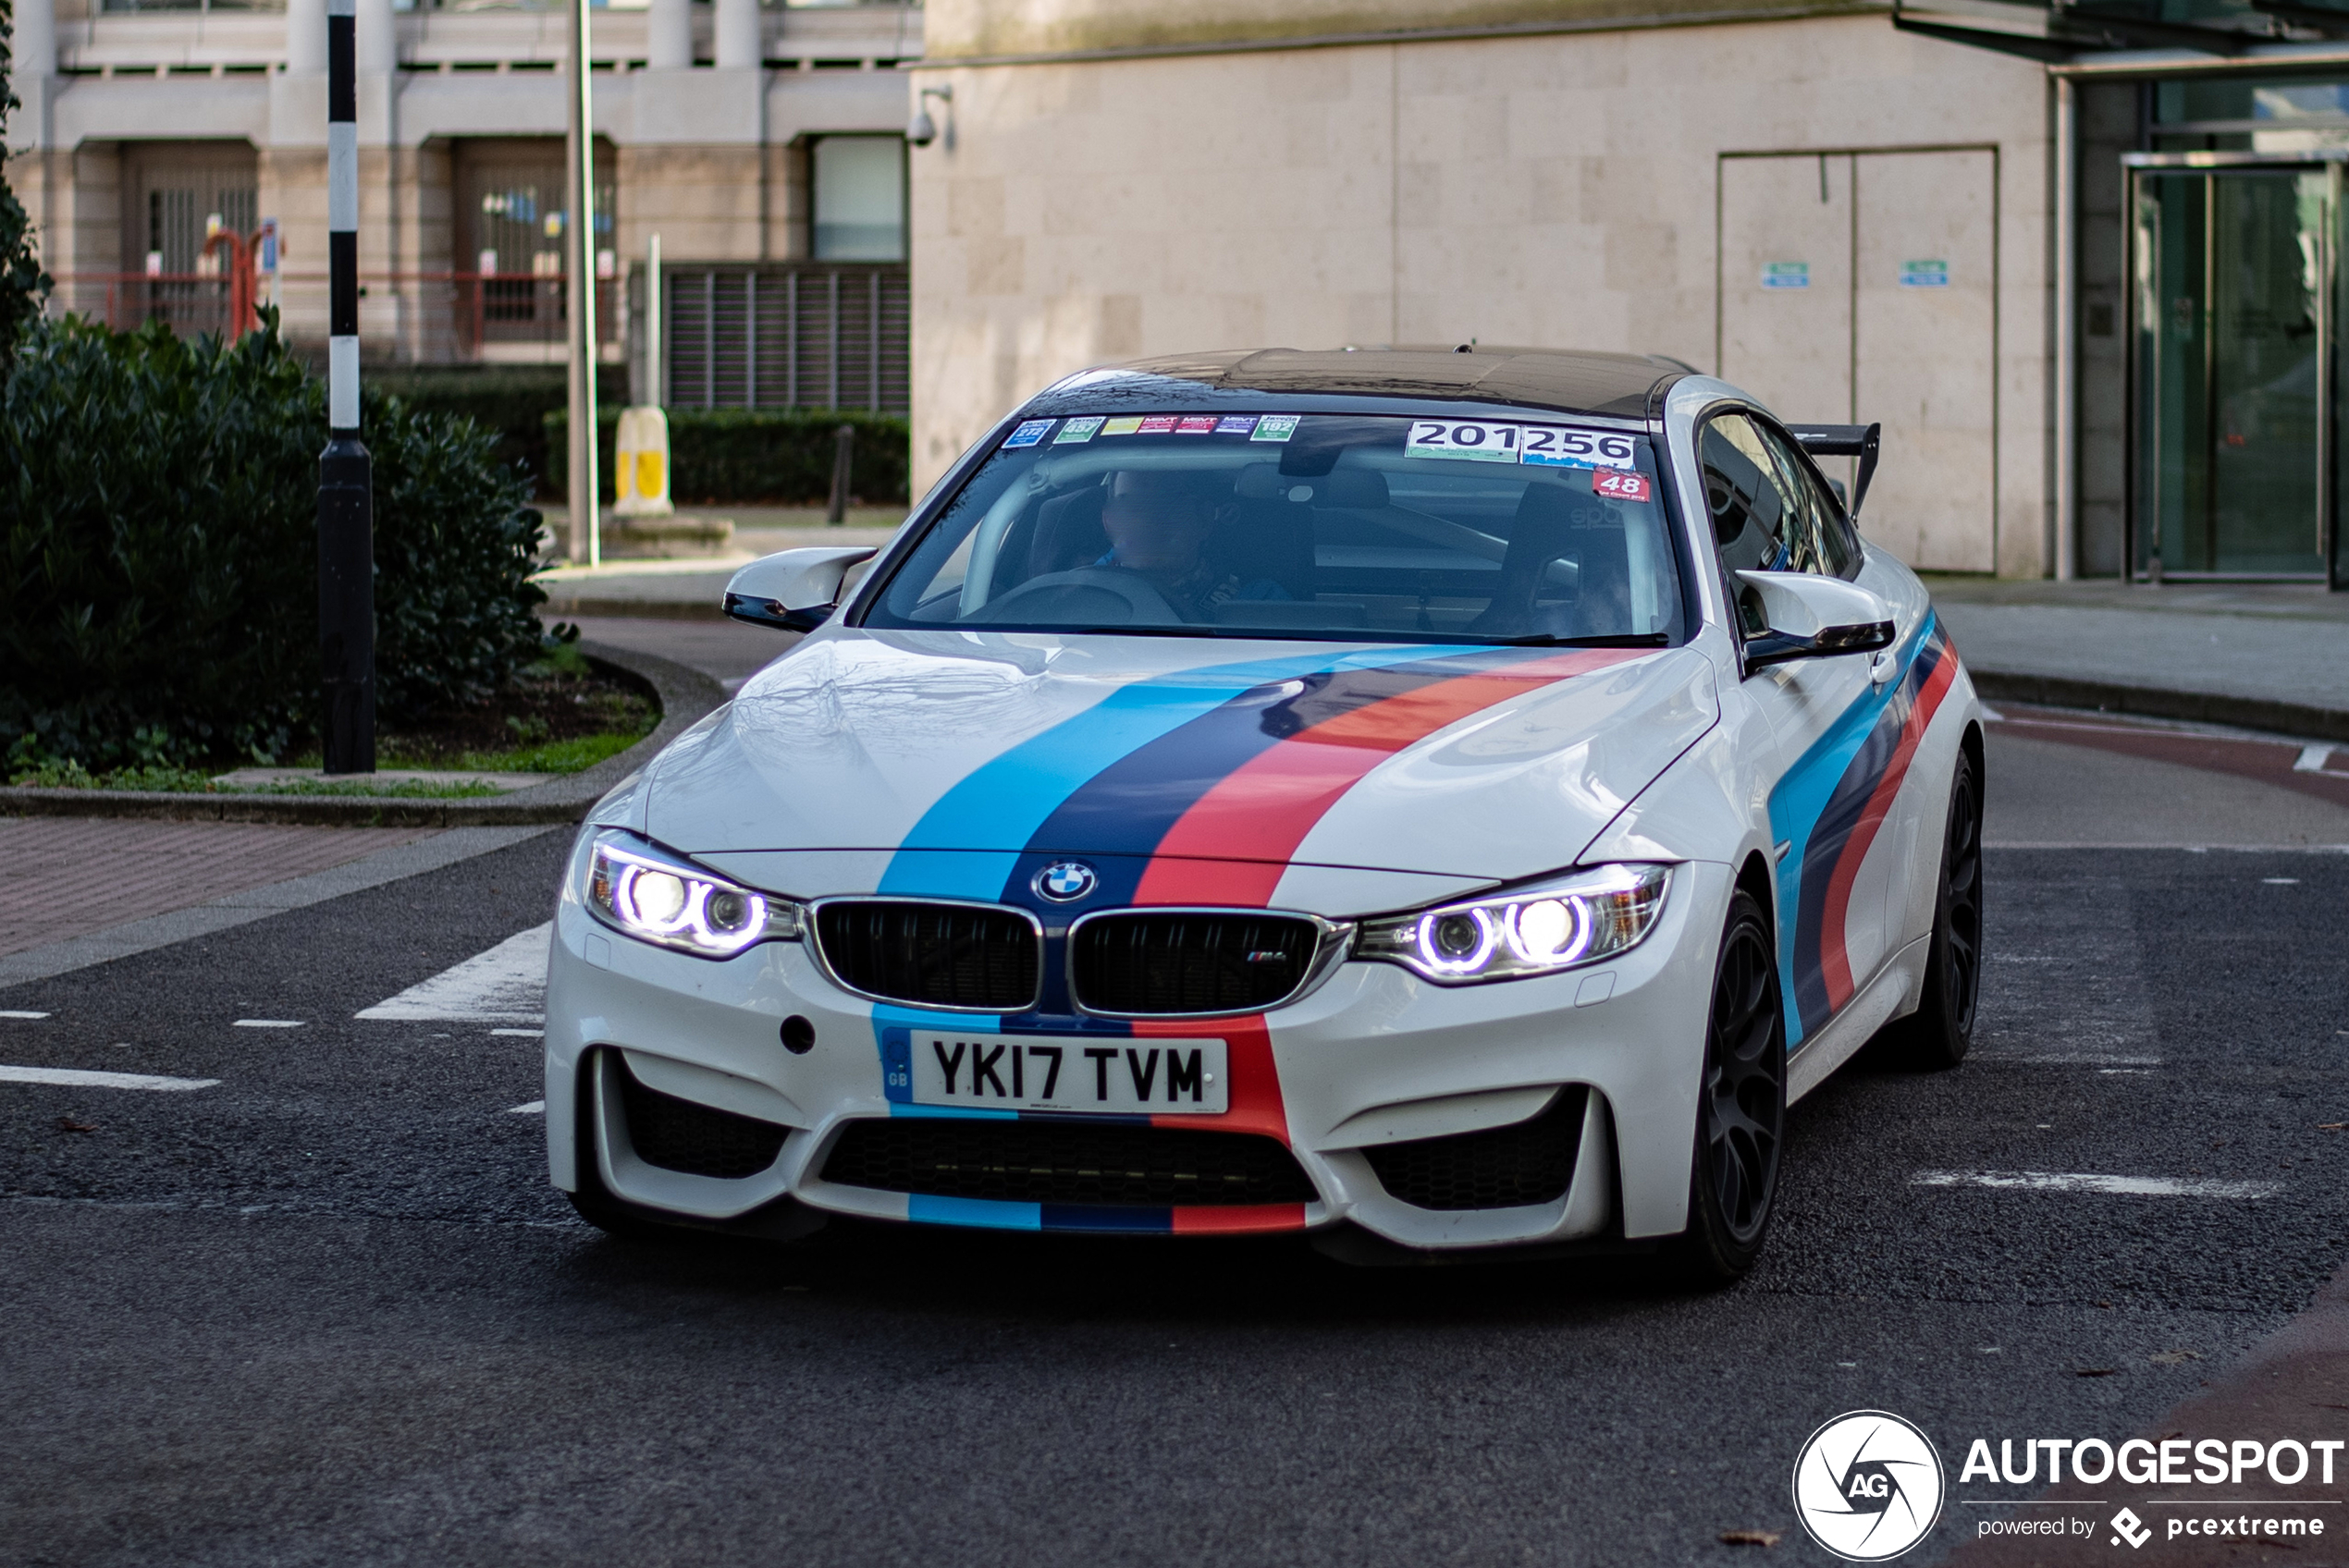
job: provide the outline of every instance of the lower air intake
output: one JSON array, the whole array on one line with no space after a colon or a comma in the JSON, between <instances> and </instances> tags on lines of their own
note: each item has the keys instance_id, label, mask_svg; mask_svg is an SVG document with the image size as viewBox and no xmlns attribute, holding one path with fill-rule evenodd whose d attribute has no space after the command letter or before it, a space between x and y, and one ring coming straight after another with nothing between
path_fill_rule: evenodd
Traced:
<instances>
[{"instance_id":1,"label":"lower air intake","mask_svg":"<svg viewBox=\"0 0 2349 1568\"><path fill-rule=\"evenodd\" d=\"M1477 1210L1547 1205L1563 1197L1569 1187L1579 1154L1588 1088L1579 1085L1564 1088L1546 1110L1529 1121L1504 1127L1441 1137L1390 1144L1362 1150L1385 1191L1404 1203L1430 1210Z\"/></svg>"},{"instance_id":2,"label":"lower air intake","mask_svg":"<svg viewBox=\"0 0 2349 1568\"><path fill-rule=\"evenodd\" d=\"M1154 1206L1233 1206L1309 1202L1318 1194L1285 1145L1267 1136L1118 1124L1099 1125L1023 1121L978 1122L907 1118L849 1122L823 1167L823 1180L841 1184L911 1194L1058 1205Z\"/></svg>"},{"instance_id":3,"label":"lower air intake","mask_svg":"<svg viewBox=\"0 0 2349 1568\"><path fill-rule=\"evenodd\" d=\"M639 1083L622 1065L617 1075L630 1143L638 1158L649 1165L670 1171L723 1179L742 1179L760 1173L774 1165L788 1132L781 1126L701 1105L658 1092Z\"/></svg>"}]
</instances>

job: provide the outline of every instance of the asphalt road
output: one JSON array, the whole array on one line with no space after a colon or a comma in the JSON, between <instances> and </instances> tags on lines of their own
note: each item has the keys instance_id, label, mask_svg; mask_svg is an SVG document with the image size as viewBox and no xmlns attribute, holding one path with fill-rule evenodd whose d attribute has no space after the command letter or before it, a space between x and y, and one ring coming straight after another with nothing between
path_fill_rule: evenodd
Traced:
<instances>
[{"instance_id":1,"label":"asphalt road","mask_svg":"<svg viewBox=\"0 0 2349 1568\"><path fill-rule=\"evenodd\" d=\"M748 1563L971 1565L1661 1563L1742 1560L1723 1530L1783 1531L1767 1562L1829 1562L1794 1529L1787 1482L1797 1446L1826 1417L1873 1405L1918 1421L1955 1461L1968 1437L2134 1432L2286 1321L2349 1256L2343 1136L2318 1127L2349 1120L2349 855L2288 850L1998 849L1989 855L1990 977L1977 1052L1959 1072L1928 1078L1858 1064L1796 1109L1778 1227L1763 1268L1735 1291L1694 1296L1624 1263L1354 1271L1291 1242L1127 1243L918 1231L836 1233L802 1251L623 1247L575 1222L542 1170L536 1042L472 1025L358 1021L354 1013L546 918L563 839L556 833L438 872L0 994L0 1063L219 1080L171 1094L0 1082L0 1564ZM2157 809L2175 843L2349 842L2349 812L2264 785L1993 735L1994 840L2100 844ZM1920 1184L1920 1175L2077 1171L2248 1184L2257 1198ZM1952 1505L1923 1562L1973 1533L1984 1510Z\"/></svg>"}]
</instances>

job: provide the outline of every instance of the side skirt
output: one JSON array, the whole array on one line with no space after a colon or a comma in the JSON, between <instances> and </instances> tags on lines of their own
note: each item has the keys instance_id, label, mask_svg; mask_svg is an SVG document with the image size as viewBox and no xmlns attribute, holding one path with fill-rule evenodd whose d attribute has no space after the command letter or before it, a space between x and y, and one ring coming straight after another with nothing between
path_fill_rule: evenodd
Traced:
<instances>
[{"instance_id":1,"label":"side skirt","mask_svg":"<svg viewBox=\"0 0 2349 1568\"><path fill-rule=\"evenodd\" d=\"M1873 1037L1878 1030L1907 1008L1912 1011L1921 987L1930 943L1930 934L1913 939L1892 957L1831 1022L1807 1040L1789 1062L1788 1102L1791 1106L1818 1086Z\"/></svg>"}]
</instances>

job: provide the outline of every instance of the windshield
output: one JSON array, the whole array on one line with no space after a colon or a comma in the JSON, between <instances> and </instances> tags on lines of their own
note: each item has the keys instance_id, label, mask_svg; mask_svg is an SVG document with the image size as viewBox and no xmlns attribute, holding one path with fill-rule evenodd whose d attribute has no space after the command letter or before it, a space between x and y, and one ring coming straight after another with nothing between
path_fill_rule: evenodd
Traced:
<instances>
[{"instance_id":1,"label":"windshield","mask_svg":"<svg viewBox=\"0 0 2349 1568\"><path fill-rule=\"evenodd\" d=\"M1644 435L1567 420L1517 423L1355 415L1076 416L1023 423L972 476L862 617L865 626L1297 638L1664 644L1681 638L1680 583L1657 494L1654 451Z\"/></svg>"}]
</instances>

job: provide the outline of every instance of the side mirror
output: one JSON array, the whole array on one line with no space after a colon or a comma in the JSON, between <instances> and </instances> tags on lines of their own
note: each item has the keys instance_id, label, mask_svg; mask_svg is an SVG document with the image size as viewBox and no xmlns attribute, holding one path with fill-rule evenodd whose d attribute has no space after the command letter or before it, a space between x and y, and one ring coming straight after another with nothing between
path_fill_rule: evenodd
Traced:
<instances>
[{"instance_id":1,"label":"side mirror","mask_svg":"<svg viewBox=\"0 0 2349 1568\"><path fill-rule=\"evenodd\" d=\"M1873 652L1891 646L1897 632L1890 607L1875 593L1839 579L1811 573L1743 570L1735 575L1756 606L1765 630L1747 638L1744 655L1749 669L1806 657Z\"/></svg>"},{"instance_id":2,"label":"side mirror","mask_svg":"<svg viewBox=\"0 0 2349 1568\"><path fill-rule=\"evenodd\" d=\"M876 547L825 546L790 550L756 559L737 570L728 583L722 606L727 616L751 624L803 632L816 630L834 613L847 570L879 553Z\"/></svg>"}]
</instances>

